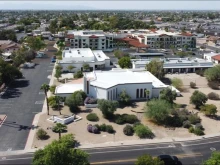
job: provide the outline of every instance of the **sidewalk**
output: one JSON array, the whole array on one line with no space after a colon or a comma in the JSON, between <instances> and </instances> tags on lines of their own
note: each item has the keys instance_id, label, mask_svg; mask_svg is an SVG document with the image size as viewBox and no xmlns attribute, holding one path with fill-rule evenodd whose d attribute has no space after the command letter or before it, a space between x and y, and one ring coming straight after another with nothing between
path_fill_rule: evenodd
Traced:
<instances>
[{"instance_id":1,"label":"sidewalk","mask_svg":"<svg viewBox=\"0 0 220 165\"><path fill-rule=\"evenodd\" d=\"M32 146L34 139L35 134L37 129L34 128L30 130L27 141L26 140L26 145L24 150L28 150L32 149ZM32 126L37 126L39 121L40 116L43 114L47 113L47 111L46 98L45 98L42 110L43 111L35 115L34 120L33 118ZM51 78L49 84L50 86L53 85L55 72L56 63L55 63L51 76ZM52 96L51 95L51 93L49 90L48 92L48 97Z\"/></svg>"}]
</instances>

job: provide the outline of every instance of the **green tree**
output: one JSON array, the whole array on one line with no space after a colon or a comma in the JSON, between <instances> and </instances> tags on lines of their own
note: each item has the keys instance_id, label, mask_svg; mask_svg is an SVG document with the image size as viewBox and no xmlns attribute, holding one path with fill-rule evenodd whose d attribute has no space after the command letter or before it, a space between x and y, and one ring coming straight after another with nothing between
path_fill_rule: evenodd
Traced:
<instances>
[{"instance_id":1,"label":"green tree","mask_svg":"<svg viewBox=\"0 0 220 165\"><path fill-rule=\"evenodd\" d=\"M202 165L219 165L220 163L220 152L218 151L214 151L216 152L212 152L212 154L210 158L204 162L203 163Z\"/></svg>"},{"instance_id":2,"label":"green tree","mask_svg":"<svg viewBox=\"0 0 220 165\"><path fill-rule=\"evenodd\" d=\"M154 158L151 156L146 154L138 157L136 163L135 161L135 165L164 165L164 162L162 161L158 158Z\"/></svg>"},{"instance_id":3,"label":"green tree","mask_svg":"<svg viewBox=\"0 0 220 165\"><path fill-rule=\"evenodd\" d=\"M176 96L177 96L176 92L171 90L168 86L167 88L164 88L160 93L160 99L165 100L170 103L173 104L173 101L176 100Z\"/></svg>"},{"instance_id":4,"label":"green tree","mask_svg":"<svg viewBox=\"0 0 220 165\"><path fill-rule=\"evenodd\" d=\"M0 33L0 40L11 40L15 42L17 42L17 39L16 34L14 30L1 30Z\"/></svg>"},{"instance_id":5,"label":"green tree","mask_svg":"<svg viewBox=\"0 0 220 165\"><path fill-rule=\"evenodd\" d=\"M73 65L69 65L67 68L69 71L70 73L75 67Z\"/></svg>"},{"instance_id":6,"label":"green tree","mask_svg":"<svg viewBox=\"0 0 220 165\"><path fill-rule=\"evenodd\" d=\"M56 89L56 85L52 85L51 87L50 85L50 92L54 94Z\"/></svg>"},{"instance_id":7,"label":"green tree","mask_svg":"<svg viewBox=\"0 0 220 165\"><path fill-rule=\"evenodd\" d=\"M40 89L43 90L46 98L47 109L47 113L49 116L49 106L47 92L49 91L50 87L49 85L44 83L45 84L42 84Z\"/></svg>"},{"instance_id":8,"label":"green tree","mask_svg":"<svg viewBox=\"0 0 220 165\"><path fill-rule=\"evenodd\" d=\"M55 76L59 82L59 79L61 76L62 75L62 71L60 69L56 69Z\"/></svg>"},{"instance_id":9,"label":"green tree","mask_svg":"<svg viewBox=\"0 0 220 165\"><path fill-rule=\"evenodd\" d=\"M190 98L190 103L196 105L194 106L198 109L205 104L208 99L206 95L203 93L197 90L195 90Z\"/></svg>"},{"instance_id":10,"label":"green tree","mask_svg":"<svg viewBox=\"0 0 220 165\"><path fill-rule=\"evenodd\" d=\"M201 112L202 112L207 116L215 116L217 112L217 107L213 104L206 104L200 107Z\"/></svg>"},{"instance_id":11,"label":"green tree","mask_svg":"<svg viewBox=\"0 0 220 165\"><path fill-rule=\"evenodd\" d=\"M59 112L61 116L61 108L60 104L64 99L60 96L55 96L54 99L56 106L59 111Z\"/></svg>"},{"instance_id":12,"label":"green tree","mask_svg":"<svg viewBox=\"0 0 220 165\"><path fill-rule=\"evenodd\" d=\"M74 72L74 78L82 78L83 76L83 72L79 70L79 72L78 70L75 74Z\"/></svg>"},{"instance_id":13,"label":"green tree","mask_svg":"<svg viewBox=\"0 0 220 165\"><path fill-rule=\"evenodd\" d=\"M90 164L88 159L89 155L86 152L79 149L74 149L72 146L75 142L72 134L68 135L62 136L60 140L54 140L51 144L47 145L44 149L37 150L34 154L33 163L31 164L36 165L88 165Z\"/></svg>"},{"instance_id":14,"label":"green tree","mask_svg":"<svg viewBox=\"0 0 220 165\"><path fill-rule=\"evenodd\" d=\"M145 111L146 116L152 120L153 120L158 123L163 123L167 118L170 114L171 112L171 108L172 108L170 104L170 102L169 104L166 100L162 100L154 99L152 100L147 103L146 102Z\"/></svg>"},{"instance_id":15,"label":"green tree","mask_svg":"<svg viewBox=\"0 0 220 165\"><path fill-rule=\"evenodd\" d=\"M157 61L158 60L153 60L148 64L146 66L147 71L151 72L153 75L159 79L163 78L165 74L164 73L163 66L163 62Z\"/></svg>"},{"instance_id":16,"label":"green tree","mask_svg":"<svg viewBox=\"0 0 220 165\"><path fill-rule=\"evenodd\" d=\"M179 90L182 90L183 86L183 83L181 79L177 78L174 78L170 81L172 82L172 86L173 86Z\"/></svg>"},{"instance_id":17,"label":"green tree","mask_svg":"<svg viewBox=\"0 0 220 165\"><path fill-rule=\"evenodd\" d=\"M67 128L67 126L65 124L57 123L56 124L53 128L53 131L59 134L59 139L61 139L61 133L65 132Z\"/></svg>"},{"instance_id":18,"label":"green tree","mask_svg":"<svg viewBox=\"0 0 220 165\"><path fill-rule=\"evenodd\" d=\"M90 69L90 68L89 64L85 63L83 65L83 70L85 71L89 71Z\"/></svg>"},{"instance_id":19,"label":"green tree","mask_svg":"<svg viewBox=\"0 0 220 165\"><path fill-rule=\"evenodd\" d=\"M124 89L123 89L121 93L119 95L120 102L124 104L129 104L131 99L131 98Z\"/></svg>"},{"instance_id":20,"label":"green tree","mask_svg":"<svg viewBox=\"0 0 220 165\"><path fill-rule=\"evenodd\" d=\"M85 91L84 93L81 89L80 91L76 91L71 95L66 98L65 103L70 109L72 111L77 110L78 108L78 106L83 105L83 103L86 97L87 97Z\"/></svg>"},{"instance_id":21,"label":"green tree","mask_svg":"<svg viewBox=\"0 0 220 165\"><path fill-rule=\"evenodd\" d=\"M123 57L119 59L118 63L120 67L124 69L125 68L131 68L132 66L131 60L130 57Z\"/></svg>"},{"instance_id":22,"label":"green tree","mask_svg":"<svg viewBox=\"0 0 220 165\"><path fill-rule=\"evenodd\" d=\"M213 81L220 82L220 65L216 65L216 66L205 70L204 74L207 80L209 81Z\"/></svg>"},{"instance_id":23,"label":"green tree","mask_svg":"<svg viewBox=\"0 0 220 165\"><path fill-rule=\"evenodd\" d=\"M32 50L37 51L45 47L47 45L43 42L45 41L42 41L40 37L28 37L26 40L26 41L28 45Z\"/></svg>"},{"instance_id":24,"label":"green tree","mask_svg":"<svg viewBox=\"0 0 220 165\"><path fill-rule=\"evenodd\" d=\"M110 119L112 118L114 113L116 110L118 106L119 105L117 101L113 101L101 99L99 101L98 99L98 104L97 108L98 108L100 109L102 113L105 118Z\"/></svg>"}]
</instances>

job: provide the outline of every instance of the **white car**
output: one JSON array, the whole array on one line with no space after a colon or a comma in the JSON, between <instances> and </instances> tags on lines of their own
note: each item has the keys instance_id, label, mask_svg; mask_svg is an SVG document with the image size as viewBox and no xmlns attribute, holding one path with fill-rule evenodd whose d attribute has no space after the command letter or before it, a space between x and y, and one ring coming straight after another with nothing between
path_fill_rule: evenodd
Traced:
<instances>
[{"instance_id":1,"label":"white car","mask_svg":"<svg viewBox=\"0 0 220 165\"><path fill-rule=\"evenodd\" d=\"M27 62L25 64L24 62L23 68L34 68L36 64L35 63L31 63Z\"/></svg>"}]
</instances>

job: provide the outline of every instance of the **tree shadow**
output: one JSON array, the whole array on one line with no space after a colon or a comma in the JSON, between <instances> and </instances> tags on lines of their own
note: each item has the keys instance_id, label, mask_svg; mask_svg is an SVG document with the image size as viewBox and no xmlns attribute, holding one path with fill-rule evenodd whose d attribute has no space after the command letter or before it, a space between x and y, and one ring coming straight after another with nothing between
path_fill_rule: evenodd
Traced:
<instances>
[{"instance_id":1,"label":"tree shadow","mask_svg":"<svg viewBox=\"0 0 220 165\"><path fill-rule=\"evenodd\" d=\"M171 79L165 77L161 79L162 82L167 85L171 85L172 84Z\"/></svg>"},{"instance_id":2,"label":"tree shadow","mask_svg":"<svg viewBox=\"0 0 220 165\"><path fill-rule=\"evenodd\" d=\"M16 80L10 84L10 88L23 88L29 86L29 80L19 79L17 80Z\"/></svg>"},{"instance_id":3,"label":"tree shadow","mask_svg":"<svg viewBox=\"0 0 220 165\"><path fill-rule=\"evenodd\" d=\"M2 99L6 99L20 97L20 95L23 93L19 91L21 90L14 88L8 88L8 89L1 97Z\"/></svg>"},{"instance_id":4,"label":"tree shadow","mask_svg":"<svg viewBox=\"0 0 220 165\"><path fill-rule=\"evenodd\" d=\"M25 130L35 129L39 127L37 126L32 125L30 126L22 125L18 124L15 122L5 121L2 125L14 128L18 128L18 131Z\"/></svg>"}]
</instances>

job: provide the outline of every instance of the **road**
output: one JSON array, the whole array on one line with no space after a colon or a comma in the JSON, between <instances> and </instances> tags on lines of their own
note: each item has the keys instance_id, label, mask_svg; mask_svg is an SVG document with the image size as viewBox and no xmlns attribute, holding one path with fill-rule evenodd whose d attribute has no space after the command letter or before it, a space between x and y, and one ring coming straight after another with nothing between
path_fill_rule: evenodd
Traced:
<instances>
[{"instance_id":1,"label":"road","mask_svg":"<svg viewBox=\"0 0 220 165\"><path fill-rule=\"evenodd\" d=\"M217 49L220 53L220 48L218 47L211 46L207 45L205 45L206 48L211 50L215 52ZM197 43L197 46L202 46L204 44Z\"/></svg>"},{"instance_id":2,"label":"road","mask_svg":"<svg viewBox=\"0 0 220 165\"><path fill-rule=\"evenodd\" d=\"M133 164L138 156L145 154L149 154L155 156L162 154L166 154L175 155L180 159L182 165L198 165L202 163L202 162L210 157L212 151L216 150L220 150L220 137L216 137L214 138L210 138L199 140L183 142L164 143L136 145L126 146L120 145L122 146L114 147L99 148L83 149L90 154L90 160L91 164L98 165L98 164L113 165L124 164L128 165ZM26 154L6 156L0 157L0 164L31 164L31 162L33 157L33 153L28 153Z\"/></svg>"},{"instance_id":3,"label":"road","mask_svg":"<svg viewBox=\"0 0 220 165\"><path fill-rule=\"evenodd\" d=\"M33 69L23 69L22 72L25 78L18 80L11 84L5 95L0 99L0 114L4 114L8 116L0 128L0 151L22 150L25 146L30 129L33 129L32 122L35 114L41 112L43 104L45 97L43 91L40 91L40 86L44 83L49 83L48 75L51 75L54 64L50 64L50 58L43 59L36 59L37 66ZM47 46L50 50L51 45ZM48 54L50 57L51 53Z\"/></svg>"}]
</instances>

